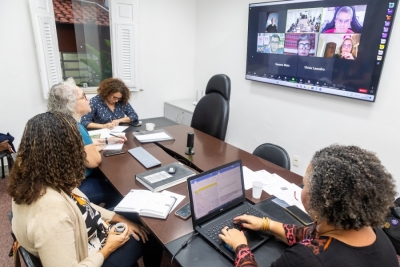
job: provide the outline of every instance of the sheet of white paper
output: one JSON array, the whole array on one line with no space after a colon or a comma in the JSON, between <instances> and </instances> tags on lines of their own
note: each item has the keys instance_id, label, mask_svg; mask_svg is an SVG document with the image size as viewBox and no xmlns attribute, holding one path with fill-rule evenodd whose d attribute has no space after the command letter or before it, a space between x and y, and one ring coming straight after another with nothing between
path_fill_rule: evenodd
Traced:
<instances>
[{"instance_id":1,"label":"sheet of white paper","mask_svg":"<svg viewBox=\"0 0 400 267\"><path fill-rule=\"evenodd\" d=\"M270 174L267 172L257 172L257 174L263 178L262 180L264 184L263 189L266 192L271 195L274 195L276 192L276 190L280 190L280 188L289 187L290 183L276 174Z\"/></svg>"},{"instance_id":2,"label":"sheet of white paper","mask_svg":"<svg viewBox=\"0 0 400 267\"><path fill-rule=\"evenodd\" d=\"M298 186L285 180L281 177L276 174L272 175L271 183L267 185L265 185L263 189L269 194L274 196L282 200L288 204L291 205L295 205L301 209L305 212L304 206L301 202L301 193L302 189Z\"/></svg>"},{"instance_id":3,"label":"sheet of white paper","mask_svg":"<svg viewBox=\"0 0 400 267\"><path fill-rule=\"evenodd\" d=\"M130 126L118 126L114 127L112 130L111 128L111 132L116 132L121 133L129 127Z\"/></svg>"},{"instance_id":4,"label":"sheet of white paper","mask_svg":"<svg viewBox=\"0 0 400 267\"><path fill-rule=\"evenodd\" d=\"M101 131L101 135L100 138L105 138L105 137L109 138L113 138L116 137L110 134L113 134L117 136L121 136L121 135L125 136L126 134L124 132L120 133L115 133L107 131L103 131L102 133Z\"/></svg>"},{"instance_id":5,"label":"sheet of white paper","mask_svg":"<svg viewBox=\"0 0 400 267\"><path fill-rule=\"evenodd\" d=\"M104 132L108 132L108 130L106 129L102 129L98 130L94 130L88 131L89 135L92 139L95 138L100 138L101 134Z\"/></svg>"},{"instance_id":6,"label":"sheet of white paper","mask_svg":"<svg viewBox=\"0 0 400 267\"><path fill-rule=\"evenodd\" d=\"M167 196L172 196L176 198L176 201L169 214L175 209L178 205L185 197L186 196L175 193L165 190L161 192L163 193L161 194L169 195Z\"/></svg>"},{"instance_id":7,"label":"sheet of white paper","mask_svg":"<svg viewBox=\"0 0 400 267\"><path fill-rule=\"evenodd\" d=\"M290 184L290 185L286 187L282 187L275 191L275 195L286 202L291 205L295 205L302 202L300 196L296 196L298 195L296 185L292 184Z\"/></svg>"},{"instance_id":8,"label":"sheet of white paper","mask_svg":"<svg viewBox=\"0 0 400 267\"><path fill-rule=\"evenodd\" d=\"M257 181L261 181L264 185L265 186L269 184L271 184L271 179L273 179L273 175L265 170L261 170L254 172L254 174Z\"/></svg>"},{"instance_id":9,"label":"sheet of white paper","mask_svg":"<svg viewBox=\"0 0 400 267\"><path fill-rule=\"evenodd\" d=\"M247 190L253 187L253 182L256 181L255 178L254 172L247 167L246 166L242 166L243 175L244 179L244 182L245 190Z\"/></svg>"},{"instance_id":10,"label":"sheet of white paper","mask_svg":"<svg viewBox=\"0 0 400 267\"><path fill-rule=\"evenodd\" d=\"M256 179L263 182L264 184L263 190L269 194L274 196L278 198L277 202L281 201L283 205L287 204L288 205L295 205L305 212L304 206L301 201L301 194L302 188L292 183L289 183L288 181L276 174L271 174L265 170L262 170L254 172Z\"/></svg>"},{"instance_id":11,"label":"sheet of white paper","mask_svg":"<svg viewBox=\"0 0 400 267\"><path fill-rule=\"evenodd\" d=\"M109 144L104 147L103 150L118 150L122 149L123 145L123 143L120 143L116 144Z\"/></svg>"},{"instance_id":12,"label":"sheet of white paper","mask_svg":"<svg viewBox=\"0 0 400 267\"><path fill-rule=\"evenodd\" d=\"M264 176L268 176L272 175L272 174L265 170L258 170L260 171L255 171L255 173L257 173L259 175Z\"/></svg>"},{"instance_id":13,"label":"sheet of white paper","mask_svg":"<svg viewBox=\"0 0 400 267\"><path fill-rule=\"evenodd\" d=\"M150 134L142 135L136 135L135 137L140 141L152 140L163 139L167 139L171 138L164 132L161 132L159 133Z\"/></svg>"},{"instance_id":14,"label":"sheet of white paper","mask_svg":"<svg viewBox=\"0 0 400 267\"><path fill-rule=\"evenodd\" d=\"M98 130L88 131L90 137L93 138L103 138L108 137L106 138L112 137L114 137L110 135L110 130L106 129L100 129L102 130ZM119 144L112 144L106 145L106 147L102 150L115 150L122 149L123 145L123 143ZM124 133L117 133L120 134L126 134Z\"/></svg>"}]
</instances>

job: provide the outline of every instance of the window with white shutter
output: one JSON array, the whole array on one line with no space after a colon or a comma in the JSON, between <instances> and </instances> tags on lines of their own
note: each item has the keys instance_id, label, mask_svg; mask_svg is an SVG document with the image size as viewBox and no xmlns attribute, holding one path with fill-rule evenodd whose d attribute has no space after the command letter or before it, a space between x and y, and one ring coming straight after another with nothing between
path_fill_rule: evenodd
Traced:
<instances>
[{"instance_id":1,"label":"window with white shutter","mask_svg":"<svg viewBox=\"0 0 400 267\"><path fill-rule=\"evenodd\" d=\"M49 90L54 84L61 81L61 74L60 61L58 51L58 45L54 19L53 6L51 0L29 0L29 4L33 29L38 61L38 65L44 98L47 99Z\"/></svg>"},{"instance_id":2,"label":"window with white shutter","mask_svg":"<svg viewBox=\"0 0 400 267\"><path fill-rule=\"evenodd\" d=\"M123 80L131 91L137 91L137 58L136 35L138 7L138 0L28 0L30 7L38 60L44 97L47 98L48 92L52 85L68 77L74 77L78 85L94 90L100 81L109 77L117 77Z\"/></svg>"},{"instance_id":3,"label":"window with white shutter","mask_svg":"<svg viewBox=\"0 0 400 267\"><path fill-rule=\"evenodd\" d=\"M137 58L137 42L131 41L136 39L138 15L138 0L110 0L110 8L112 17L111 22L112 27L111 31L113 47L112 46L113 54L117 57L113 57L115 65L114 72L114 76L121 78L131 91L138 91Z\"/></svg>"}]
</instances>

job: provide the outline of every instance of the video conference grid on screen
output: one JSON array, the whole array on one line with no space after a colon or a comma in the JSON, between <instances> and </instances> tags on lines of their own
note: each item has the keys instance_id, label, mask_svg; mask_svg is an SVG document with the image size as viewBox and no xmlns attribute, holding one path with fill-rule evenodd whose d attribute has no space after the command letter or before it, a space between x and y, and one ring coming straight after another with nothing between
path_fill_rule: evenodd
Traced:
<instances>
[{"instance_id":1,"label":"video conference grid on screen","mask_svg":"<svg viewBox=\"0 0 400 267\"><path fill-rule=\"evenodd\" d=\"M249 15L249 27L246 78L253 80L297 88L370 101L375 101L377 87L382 68L382 63L388 39L393 22L393 18L398 1L349 0L344 2L355 4L349 6L343 5L343 1L337 0L329 1L309 1L305 2L291 1L268 3L250 4Z\"/></svg>"}]
</instances>

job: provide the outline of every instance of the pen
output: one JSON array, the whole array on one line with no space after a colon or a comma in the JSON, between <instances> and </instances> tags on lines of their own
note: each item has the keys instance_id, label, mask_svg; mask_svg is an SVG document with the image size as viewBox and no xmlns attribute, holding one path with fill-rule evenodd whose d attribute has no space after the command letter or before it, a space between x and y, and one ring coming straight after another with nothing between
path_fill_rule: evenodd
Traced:
<instances>
[{"instance_id":1,"label":"pen","mask_svg":"<svg viewBox=\"0 0 400 267\"><path fill-rule=\"evenodd\" d=\"M123 139L121 136L118 136L112 133L109 133L110 135L118 138Z\"/></svg>"}]
</instances>

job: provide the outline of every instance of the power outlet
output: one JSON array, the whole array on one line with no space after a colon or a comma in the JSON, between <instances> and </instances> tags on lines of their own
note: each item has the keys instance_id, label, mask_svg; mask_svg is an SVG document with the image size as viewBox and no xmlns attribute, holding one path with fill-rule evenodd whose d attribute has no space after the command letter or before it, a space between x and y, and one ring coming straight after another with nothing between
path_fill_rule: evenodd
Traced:
<instances>
[{"instance_id":1,"label":"power outlet","mask_svg":"<svg viewBox=\"0 0 400 267\"><path fill-rule=\"evenodd\" d=\"M300 161L300 157L295 155L293 157L293 165L297 167L299 167Z\"/></svg>"}]
</instances>

